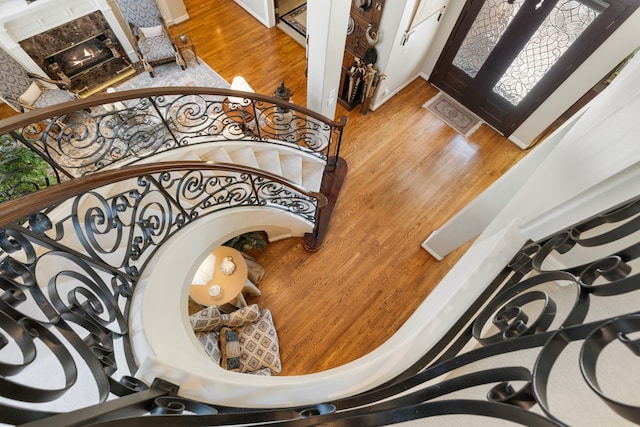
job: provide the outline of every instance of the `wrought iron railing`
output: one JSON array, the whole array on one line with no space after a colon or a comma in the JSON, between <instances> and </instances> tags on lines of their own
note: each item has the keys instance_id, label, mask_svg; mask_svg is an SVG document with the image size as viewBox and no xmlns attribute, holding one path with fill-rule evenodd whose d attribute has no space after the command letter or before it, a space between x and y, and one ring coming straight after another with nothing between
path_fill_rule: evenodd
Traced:
<instances>
[{"instance_id":1,"label":"wrought iron railing","mask_svg":"<svg viewBox=\"0 0 640 427\"><path fill-rule=\"evenodd\" d=\"M97 425L101 426L283 424L298 426L320 425L376 426L432 417L479 416L537 426L640 423L637 374L640 351L640 275L640 198L538 242L527 243L452 328L421 359L390 382L356 396L299 408L250 409L222 407L180 398L180 386L159 379L146 385L129 374L136 371L128 343L129 299L140 271L158 246L189 223L215 210L248 205L265 205L310 217L319 199L269 177L246 174L231 166L196 169L198 162L178 166L134 166L135 175L122 171L106 172L99 182L85 177L3 205L0 230L0 283L4 292L0 300L2 343L0 421L45 426ZM84 375L96 391L96 405L57 415L57 402L74 393L73 385L80 379L79 360L89 368ZM93 187L137 175L134 189L106 197L92 191ZM57 371L60 385L48 387L39 380ZM33 375L22 381L20 374L31 371ZM224 176L207 176L208 170Z\"/></svg>"},{"instance_id":2,"label":"wrought iron railing","mask_svg":"<svg viewBox=\"0 0 640 427\"><path fill-rule=\"evenodd\" d=\"M230 141L244 141L285 146L324 160L330 168L335 166L339 156L342 133L347 118L334 122L310 110L274 97L216 88L167 87L118 92L94 96L31 112L0 121L0 156L10 156L14 148L27 147L49 164L52 183L82 176L102 170L136 162L166 151L200 144ZM26 193L38 186L32 178L20 187L16 185L5 190L0 199L7 200Z\"/></svg>"},{"instance_id":3,"label":"wrought iron railing","mask_svg":"<svg viewBox=\"0 0 640 427\"><path fill-rule=\"evenodd\" d=\"M2 333L0 345L0 422L19 424L50 416L59 411L58 402L66 395L73 402L83 398L86 390L74 388L82 376L90 378L89 394L94 393L97 403L149 388L131 376L137 368L131 347L128 322L132 295L140 273L155 251L188 224L221 210L252 206L267 207L299 216L313 224L318 210L327 203L321 193L311 193L279 177L238 166L197 162L167 162L128 167L66 182L2 205L0 225L0 329ZM156 389L146 395L159 397ZM73 425L67 419L62 425Z\"/></svg>"},{"instance_id":4,"label":"wrought iron railing","mask_svg":"<svg viewBox=\"0 0 640 427\"><path fill-rule=\"evenodd\" d=\"M357 396L300 408L273 408L266 410L222 407L180 398L180 384L170 384L160 378L148 385L135 378L136 364L129 339L131 299L138 277L157 249L186 226L211 213L242 206L264 206L295 214L315 224L326 199L322 194L310 193L283 179L248 168L192 162L141 165L84 176L186 145L235 140L288 145L331 162L337 161L343 123L331 123L304 109L254 94L240 94L250 101L226 102L238 92L179 88L103 95L19 116L0 122L5 153L23 145L48 163L60 185L0 205L0 410L0 421L8 424L59 425L260 425L284 423L303 426L322 424L358 426L391 424L423 418L461 415L491 417L527 425L584 425L586 420L611 424L640 423L640 407L637 374L640 351L640 279L640 200L636 200L541 241L526 244L443 339L396 379ZM282 119L277 115L293 111L293 119ZM86 387L93 391L92 400L83 395Z\"/></svg>"}]
</instances>

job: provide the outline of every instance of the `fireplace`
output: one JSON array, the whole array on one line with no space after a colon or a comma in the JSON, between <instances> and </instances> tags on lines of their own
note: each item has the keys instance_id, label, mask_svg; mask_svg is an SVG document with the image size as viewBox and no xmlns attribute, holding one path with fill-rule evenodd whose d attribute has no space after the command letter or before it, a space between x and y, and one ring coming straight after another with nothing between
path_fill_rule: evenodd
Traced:
<instances>
[{"instance_id":1,"label":"fireplace","mask_svg":"<svg viewBox=\"0 0 640 427\"><path fill-rule=\"evenodd\" d=\"M103 32L102 34L92 37L77 44L47 57L45 60L48 69L57 73L61 72L72 80L78 75L104 63L114 58L113 52L105 45L106 36Z\"/></svg>"},{"instance_id":2,"label":"fireplace","mask_svg":"<svg viewBox=\"0 0 640 427\"><path fill-rule=\"evenodd\" d=\"M135 69L128 60L121 44L103 14L99 11L95 11L54 28L37 34L20 42L20 46L34 61L37 65L53 79L71 81L71 90L83 97L96 93L123 79L135 74Z\"/></svg>"}]
</instances>

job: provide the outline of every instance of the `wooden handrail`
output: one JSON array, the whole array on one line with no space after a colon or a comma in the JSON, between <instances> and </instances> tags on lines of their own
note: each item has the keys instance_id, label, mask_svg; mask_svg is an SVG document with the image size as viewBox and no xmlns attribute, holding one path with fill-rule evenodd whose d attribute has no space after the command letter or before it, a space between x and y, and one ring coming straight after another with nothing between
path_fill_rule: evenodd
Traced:
<instances>
[{"instance_id":1,"label":"wooden handrail","mask_svg":"<svg viewBox=\"0 0 640 427\"><path fill-rule=\"evenodd\" d=\"M304 195L318 200L318 208L322 208L327 205L327 197L321 193L308 191L288 179L254 168L226 163L218 163L195 161L174 161L172 162L152 163L125 167L125 168L103 171L93 174L61 183L36 192L2 204L2 215L0 219L0 228L54 204L65 200L77 195L100 187L127 179L158 173L180 170L209 170L242 173L249 173L256 176L260 176L281 184L293 189Z\"/></svg>"},{"instance_id":2,"label":"wooden handrail","mask_svg":"<svg viewBox=\"0 0 640 427\"><path fill-rule=\"evenodd\" d=\"M165 87L147 88L94 95L81 99L74 100L39 109L0 120L0 135L12 130L56 116L67 114L101 105L114 103L118 101L143 98L153 96L208 95L227 97L231 96L249 99L256 101L269 103L299 112L336 128L343 128L347 122L346 116L341 116L338 121L334 121L318 113L306 108L278 98L249 92L245 92L219 88L177 86L173 87Z\"/></svg>"},{"instance_id":3,"label":"wooden handrail","mask_svg":"<svg viewBox=\"0 0 640 427\"><path fill-rule=\"evenodd\" d=\"M228 89L180 86L147 88L95 95L28 112L0 121L0 135L10 133L20 143L25 145L42 157L56 170L56 174L62 174L75 180L84 175L81 182L74 184L58 184L37 197L18 196L26 205L4 202L2 207L4 215L0 220L0 226L8 221L16 220L38 209L35 205L29 210L32 202L41 208L60 200L134 175L166 171L173 164L199 170L204 163L173 163L152 170L144 168L103 174L98 177L89 177L100 170L126 164L132 152L128 150L125 156L109 157L109 152L101 153L88 163L74 164L71 157L66 158L67 148L59 144L71 145L76 131L73 125L67 128L64 120L57 120L77 112L83 112L100 125L104 119L108 130L110 122L109 116L119 113L103 114L99 109L94 117L90 109L94 107L131 101L138 103L130 111L144 116L148 108L151 116L158 119L168 134L169 146L159 144L139 158L153 156L157 150L176 148L187 143L191 137L200 137L204 135L190 128L192 117L187 118L186 128L174 127L175 119L168 110L163 110L166 102L173 102L174 97L179 104L183 98L186 104L199 97L212 108L201 110L199 118L214 124L211 135L224 139L228 137L223 130L229 128L237 141L240 131L245 132L232 119L219 119L224 113L224 99L231 97L243 98L254 108L263 110L267 122L271 116L273 128L264 128L264 134L260 134L260 123L255 115L257 134L249 133L249 138L259 142L273 142L303 151L325 162L321 193L311 192L286 179L253 168L225 165L223 170L260 176L283 185L317 201L314 232L305 238L305 246L310 250L317 250L328 226L328 222L341 186L333 180L336 176L343 180L346 169L336 171L338 165L346 165L339 157L343 129L347 122L346 116L341 116L337 122L316 112L276 97ZM127 144L128 133L104 135L100 133L84 134L80 132L83 147L89 150L99 138L105 138L107 142ZM35 136L40 145L32 148L31 134L26 129L43 122L50 123L46 131ZM278 114L282 111L292 111L286 124ZM83 153L85 160L97 153ZM61 128L49 134L48 129L56 126ZM136 125L130 123L117 131Z\"/></svg>"}]
</instances>

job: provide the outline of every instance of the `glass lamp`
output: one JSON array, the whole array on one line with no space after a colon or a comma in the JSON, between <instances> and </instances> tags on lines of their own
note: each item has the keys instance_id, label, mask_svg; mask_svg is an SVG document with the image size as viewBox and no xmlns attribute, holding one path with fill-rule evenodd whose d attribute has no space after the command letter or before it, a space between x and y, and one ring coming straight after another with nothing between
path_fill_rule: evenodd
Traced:
<instances>
[{"instance_id":1,"label":"glass lamp","mask_svg":"<svg viewBox=\"0 0 640 427\"><path fill-rule=\"evenodd\" d=\"M232 83L230 89L234 90L254 93L254 91L247 82L242 76L237 76L233 78ZM245 98L237 97L228 97L230 102L239 104L246 103Z\"/></svg>"}]
</instances>

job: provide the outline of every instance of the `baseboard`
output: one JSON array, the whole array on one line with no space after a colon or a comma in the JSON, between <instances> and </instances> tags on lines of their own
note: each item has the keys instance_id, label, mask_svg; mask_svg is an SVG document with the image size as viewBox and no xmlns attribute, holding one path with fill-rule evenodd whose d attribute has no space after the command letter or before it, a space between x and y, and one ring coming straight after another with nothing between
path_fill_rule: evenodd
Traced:
<instances>
[{"instance_id":1,"label":"baseboard","mask_svg":"<svg viewBox=\"0 0 640 427\"><path fill-rule=\"evenodd\" d=\"M293 237L293 235L289 232L279 232L269 229L268 231L267 229L268 240L270 243L286 239Z\"/></svg>"},{"instance_id":2,"label":"baseboard","mask_svg":"<svg viewBox=\"0 0 640 427\"><path fill-rule=\"evenodd\" d=\"M264 20L266 19L262 17L241 1L239 0L234 0L236 3L257 20L266 27L269 28L275 26L275 22L269 22Z\"/></svg>"},{"instance_id":3,"label":"baseboard","mask_svg":"<svg viewBox=\"0 0 640 427\"><path fill-rule=\"evenodd\" d=\"M410 84L417 78L420 77L420 73L411 78L401 86L397 88L392 91L390 90L383 98L376 102L370 105L370 110L374 111L381 106L392 97L394 96Z\"/></svg>"},{"instance_id":4,"label":"baseboard","mask_svg":"<svg viewBox=\"0 0 640 427\"><path fill-rule=\"evenodd\" d=\"M284 22L281 21L275 26L289 36L299 44L306 49L306 40L304 36L292 28Z\"/></svg>"},{"instance_id":5,"label":"baseboard","mask_svg":"<svg viewBox=\"0 0 640 427\"><path fill-rule=\"evenodd\" d=\"M514 144L523 150L524 150L528 149L530 144L528 144L515 137L509 136L507 139Z\"/></svg>"},{"instance_id":6,"label":"baseboard","mask_svg":"<svg viewBox=\"0 0 640 427\"><path fill-rule=\"evenodd\" d=\"M439 254L428 245L428 241L431 236L431 234L421 245L421 247L434 257L437 261L440 261L445 257Z\"/></svg>"},{"instance_id":7,"label":"baseboard","mask_svg":"<svg viewBox=\"0 0 640 427\"><path fill-rule=\"evenodd\" d=\"M395 92L390 92L377 102L370 105L370 111L374 111L381 106L391 98L397 94L397 92L393 91Z\"/></svg>"},{"instance_id":8,"label":"baseboard","mask_svg":"<svg viewBox=\"0 0 640 427\"><path fill-rule=\"evenodd\" d=\"M187 14L185 14L169 21L167 21L167 25L169 26L173 25L178 24L185 21L189 19L189 15Z\"/></svg>"}]
</instances>

